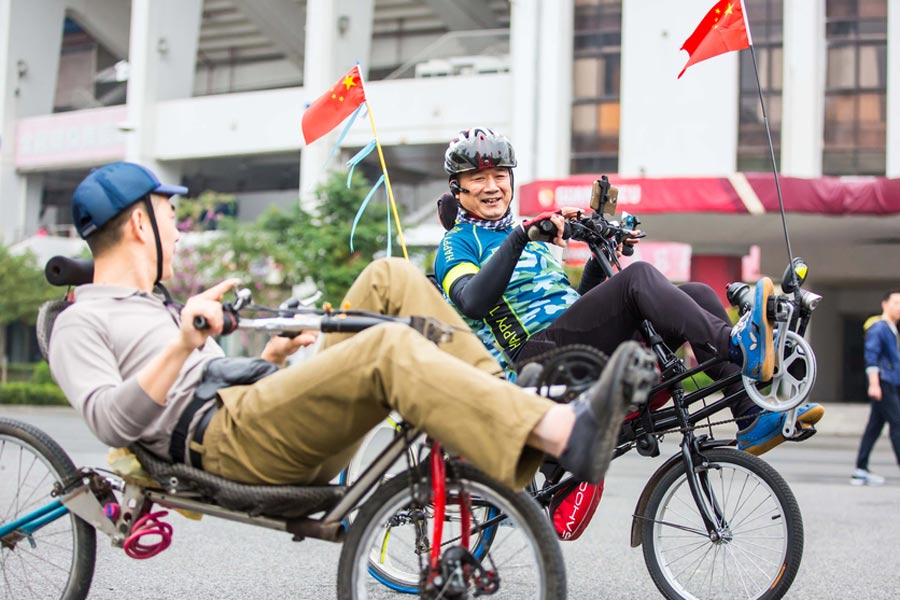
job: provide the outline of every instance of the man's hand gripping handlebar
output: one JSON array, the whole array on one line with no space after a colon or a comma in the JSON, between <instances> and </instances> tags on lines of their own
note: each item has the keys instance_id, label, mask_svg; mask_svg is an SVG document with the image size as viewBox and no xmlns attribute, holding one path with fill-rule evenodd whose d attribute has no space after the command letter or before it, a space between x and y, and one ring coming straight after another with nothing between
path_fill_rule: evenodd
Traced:
<instances>
[{"instance_id":1,"label":"man's hand gripping handlebar","mask_svg":"<svg viewBox=\"0 0 900 600\"><path fill-rule=\"evenodd\" d=\"M421 316L401 317L361 311L305 308L285 308L284 304L278 309L270 309L252 304L251 292L247 289L238 289L236 301L222 303L223 317L222 335L227 335L238 329L262 331L277 335L291 335L306 331L319 331L327 333L356 333L380 324L392 322L408 325L434 343L439 344L451 341L455 328L431 317ZM271 311L276 315L253 318L241 317L238 312L248 308L263 311ZM209 323L204 317L198 316L193 319L193 326L200 331L209 328Z\"/></svg>"}]
</instances>

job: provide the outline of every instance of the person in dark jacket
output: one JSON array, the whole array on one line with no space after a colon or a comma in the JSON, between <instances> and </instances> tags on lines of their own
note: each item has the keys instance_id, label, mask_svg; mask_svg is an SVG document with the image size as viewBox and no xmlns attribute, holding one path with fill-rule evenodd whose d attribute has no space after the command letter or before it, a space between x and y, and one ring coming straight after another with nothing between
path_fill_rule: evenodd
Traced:
<instances>
[{"instance_id":1,"label":"person in dark jacket","mask_svg":"<svg viewBox=\"0 0 900 600\"><path fill-rule=\"evenodd\" d=\"M870 417L863 434L857 458L856 467L851 478L852 485L879 485L884 483L884 478L869 472L868 465L871 451L886 422L889 426L890 438L898 464L900 466L900 338L896 324L900 321L900 290L891 290L885 294L882 303L882 317L867 330L864 352L868 382L868 395L871 405Z\"/></svg>"}]
</instances>

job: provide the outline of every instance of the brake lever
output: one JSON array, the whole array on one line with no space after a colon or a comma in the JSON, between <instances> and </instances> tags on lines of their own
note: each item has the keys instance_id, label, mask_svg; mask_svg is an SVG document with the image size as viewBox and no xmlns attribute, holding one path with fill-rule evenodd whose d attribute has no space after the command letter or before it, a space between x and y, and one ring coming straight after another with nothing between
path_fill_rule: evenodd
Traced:
<instances>
[{"instance_id":1,"label":"brake lever","mask_svg":"<svg viewBox=\"0 0 900 600\"><path fill-rule=\"evenodd\" d=\"M452 341L454 331L453 327L431 317L413 316L410 319L410 326L430 341L438 345Z\"/></svg>"},{"instance_id":2,"label":"brake lever","mask_svg":"<svg viewBox=\"0 0 900 600\"><path fill-rule=\"evenodd\" d=\"M250 289L246 288L235 289L236 300L230 304L232 305L234 311L238 311L252 303L252 293Z\"/></svg>"}]
</instances>

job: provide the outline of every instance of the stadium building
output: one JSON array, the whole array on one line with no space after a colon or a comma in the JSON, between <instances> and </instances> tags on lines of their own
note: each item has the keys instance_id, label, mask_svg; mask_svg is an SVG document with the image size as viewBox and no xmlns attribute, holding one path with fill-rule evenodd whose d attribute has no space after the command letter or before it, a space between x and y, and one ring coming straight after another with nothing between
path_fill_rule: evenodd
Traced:
<instances>
[{"instance_id":1,"label":"stadium building","mask_svg":"<svg viewBox=\"0 0 900 600\"><path fill-rule=\"evenodd\" d=\"M120 0L0 0L0 241L41 254L73 247L68 204L73 188L91 167L113 160L136 160L197 193L207 190L236 195L239 219L252 219L268 206L309 201L340 130L306 148L299 127L304 109L358 61L410 243L428 247L440 239L433 201L447 187L440 160L448 139L461 129L481 124L507 133L518 153L516 209L527 215L559 205L587 205L591 181L606 173L620 188L620 207L638 215L649 235L640 252L675 280L703 280L721 290L726 281L781 275L787 260L752 54L748 49L701 62L677 78L689 56L679 48L715 2L705 0ZM784 194L793 250L812 266L808 287L824 296L810 333L819 361L817 400L864 400L861 322L880 308L880 294L900 278L900 0L744 0ZM359 119L341 142L345 160L373 138L368 119ZM374 156L360 166L373 180L380 171ZM584 253L573 247L570 261Z\"/></svg>"}]
</instances>

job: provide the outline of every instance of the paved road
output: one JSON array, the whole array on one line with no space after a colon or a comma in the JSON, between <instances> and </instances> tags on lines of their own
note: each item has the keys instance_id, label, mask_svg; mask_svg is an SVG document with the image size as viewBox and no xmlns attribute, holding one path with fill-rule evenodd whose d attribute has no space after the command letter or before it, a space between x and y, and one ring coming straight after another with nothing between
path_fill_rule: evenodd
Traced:
<instances>
[{"instance_id":1,"label":"paved road","mask_svg":"<svg viewBox=\"0 0 900 600\"><path fill-rule=\"evenodd\" d=\"M840 427L831 426L823 433L802 444L785 445L766 457L790 483L803 511L806 540L803 563L788 598L825 600L851 598L895 600L900 593L900 474L885 436L879 441L870 468L889 477L884 487L860 488L847 484L857 445L856 436L841 435ZM164 554L146 561L132 561L98 537L100 552L91 598L103 600L175 598L207 599L334 598L338 545L312 540L296 544L287 535L208 518L198 523L177 516L170 519L175 527L174 543ZM644 566L641 550L628 547L630 515L645 481L662 460L625 455L612 465L606 492L591 526L580 540L564 545L569 581L569 597L579 599L615 598L624 600L660 597ZM10 416L39 425L58 440L78 464L105 465L105 448L95 441L72 411L65 409L20 409L0 406L0 416ZM662 456L670 455L676 446L668 439Z\"/></svg>"}]
</instances>

